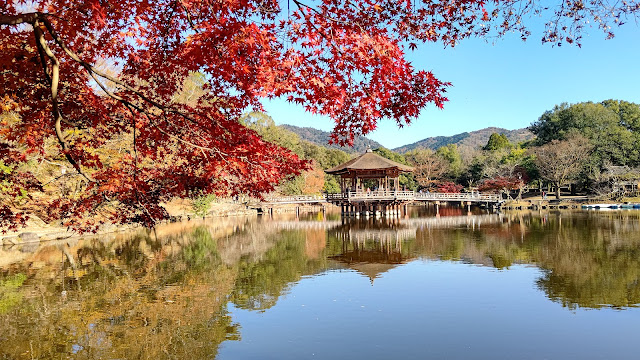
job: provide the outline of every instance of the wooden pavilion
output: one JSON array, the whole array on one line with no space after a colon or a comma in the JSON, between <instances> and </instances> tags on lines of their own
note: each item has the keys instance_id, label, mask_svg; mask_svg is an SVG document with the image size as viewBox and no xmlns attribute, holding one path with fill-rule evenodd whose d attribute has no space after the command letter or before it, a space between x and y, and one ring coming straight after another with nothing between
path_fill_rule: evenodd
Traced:
<instances>
[{"instance_id":1,"label":"wooden pavilion","mask_svg":"<svg viewBox=\"0 0 640 360\"><path fill-rule=\"evenodd\" d=\"M341 191L344 193L348 191L358 192L362 192L366 191L366 186L364 180L376 179L377 185L374 190L392 191L400 190L399 179L400 172L411 172L415 169L406 165L395 162L378 155L368 148L365 153L347 162L325 171L328 174L335 175L339 175L341 179Z\"/></svg>"},{"instance_id":2,"label":"wooden pavilion","mask_svg":"<svg viewBox=\"0 0 640 360\"><path fill-rule=\"evenodd\" d=\"M327 194L327 200L342 207L343 214L375 214L379 212L385 213L398 210L398 205L414 200L414 192L400 190L399 177L401 173L414 171L412 167L390 160L376 154L369 148L365 153L347 162L325 171L327 174L340 176L341 194Z\"/></svg>"}]
</instances>

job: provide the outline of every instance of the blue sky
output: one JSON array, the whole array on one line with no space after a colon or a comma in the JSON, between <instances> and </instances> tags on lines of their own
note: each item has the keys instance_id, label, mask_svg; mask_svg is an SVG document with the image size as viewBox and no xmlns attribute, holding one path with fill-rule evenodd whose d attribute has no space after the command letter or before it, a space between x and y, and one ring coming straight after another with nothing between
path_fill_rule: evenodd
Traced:
<instances>
[{"instance_id":1,"label":"blue sky","mask_svg":"<svg viewBox=\"0 0 640 360\"><path fill-rule=\"evenodd\" d=\"M393 121L383 120L368 137L389 148L394 148L434 136L446 136L493 126L511 130L529 126L544 112L563 102L574 103L586 101L597 102L608 99L617 99L640 103L640 26L631 22L615 30L616 38L606 41L602 32L597 29L591 29L583 35L582 48L566 44L561 47L541 44L539 33L535 33L525 43L515 35L506 37L492 44L480 39L471 39L464 41L454 48L443 49L440 44L431 44L409 53L409 58L417 69L431 70L440 80L453 83L446 93L449 99L443 111L432 106L424 110L418 119L410 126L399 129ZM265 105L267 111L274 119L277 124L290 124L298 126L307 126L330 131L334 125L330 119L309 114L299 107L277 99Z\"/></svg>"}]
</instances>

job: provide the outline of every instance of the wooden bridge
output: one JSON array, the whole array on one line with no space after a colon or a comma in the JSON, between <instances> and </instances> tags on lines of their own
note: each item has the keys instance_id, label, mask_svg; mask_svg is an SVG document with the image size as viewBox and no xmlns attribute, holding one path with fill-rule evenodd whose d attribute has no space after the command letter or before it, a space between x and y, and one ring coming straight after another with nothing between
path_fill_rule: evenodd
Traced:
<instances>
[{"instance_id":1,"label":"wooden bridge","mask_svg":"<svg viewBox=\"0 0 640 360\"><path fill-rule=\"evenodd\" d=\"M341 207L343 214L355 215L360 214L367 215L390 213L399 214L400 206L415 202L427 202L434 203L438 206L444 203L455 202L469 206L473 204L494 208L498 208L504 200L497 194L484 194L476 192L468 193L417 193L413 191L349 191L341 193L330 193L323 195L306 195L275 197L267 198L262 202L262 206L268 208L282 204L320 204L330 203Z\"/></svg>"},{"instance_id":2,"label":"wooden bridge","mask_svg":"<svg viewBox=\"0 0 640 360\"><path fill-rule=\"evenodd\" d=\"M330 193L323 195L302 195L290 196L268 197L262 203L267 205L284 204L309 204L332 203L347 201L350 202L373 201L381 200L394 201L402 201L455 202L490 203L500 203L503 201L500 195L496 194L482 194L477 192L471 193L417 193L413 191L373 191L369 192L358 192Z\"/></svg>"},{"instance_id":3,"label":"wooden bridge","mask_svg":"<svg viewBox=\"0 0 640 360\"><path fill-rule=\"evenodd\" d=\"M296 195L294 196L287 196L269 197L265 198L262 204L266 205L289 204L316 204L327 203L327 199L325 195Z\"/></svg>"},{"instance_id":4,"label":"wooden bridge","mask_svg":"<svg viewBox=\"0 0 640 360\"><path fill-rule=\"evenodd\" d=\"M347 201L351 202L372 201L380 200L381 201L405 201L452 202L492 203L500 203L503 201L500 195L496 194L482 194L477 192L469 193L417 193L413 191L372 191L368 192L350 192L330 194L326 194L326 198L327 202L338 202Z\"/></svg>"}]
</instances>

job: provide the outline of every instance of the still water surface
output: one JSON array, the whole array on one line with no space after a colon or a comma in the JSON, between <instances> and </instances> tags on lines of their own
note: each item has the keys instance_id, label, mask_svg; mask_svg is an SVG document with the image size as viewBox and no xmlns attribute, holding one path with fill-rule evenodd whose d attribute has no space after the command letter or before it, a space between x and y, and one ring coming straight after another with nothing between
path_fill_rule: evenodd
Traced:
<instances>
[{"instance_id":1,"label":"still water surface","mask_svg":"<svg viewBox=\"0 0 640 360\"><path fill-rule=\"evenodd\" d=\"M338 215L313 214L296 218L292 216L222 219L166 225L149 232L0 249L0 358L193 359L636 359L640 353L640 284L640 212L549 212L493 214L484 213L462 214L460 209L443 209L438 217L423 208L416 208L405 218L342 221Z\"/></svg>"}]
</instances>

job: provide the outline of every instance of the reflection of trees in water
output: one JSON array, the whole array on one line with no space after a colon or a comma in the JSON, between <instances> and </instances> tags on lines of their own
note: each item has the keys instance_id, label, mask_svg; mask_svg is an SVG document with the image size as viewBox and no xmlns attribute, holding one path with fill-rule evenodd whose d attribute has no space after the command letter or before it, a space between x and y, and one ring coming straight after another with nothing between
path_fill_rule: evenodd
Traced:
<instances>
[{"instance_id":1,"label":"reflection of trees in water","mask_svg":"<svg viewBox=\"0 0 640 360\"><path fill-rule=\"evenodd\" d=\"M580 212L571 214L559 212L536 215L529 213L505 214L502 222L477 229L430 229L418 230L414 247L420 256L446 260L450 259L491 266L501 269L509 268L513 264L535 264L544 270L544 274L536 284L551 299L571 308L579 306L596 308L604 306L626 307L640 304L640 217L637 213L615 213L609 214Z\"/></svg>"},{"instance_id":2,"label":"reflection of trees in water","mask_svg":"<svg viewBox=\"0 0 640 360\"><path fill-rule=\"evenodd\" d=\"M596 308L607 306L620 307L637 306L640 302L640 225L638 213L592 214L583 217L566 219L560 217L549 222L552 232L544 234L545 239L549 244L544 252L539 251L537 255L541 266L547 270L537 284L551 299L571 308L578 306Z\"/></svg>"},{"instance_id":3,"label":"reflection of trees in water","mask_svg":"<svg viewBox=\"0 0 640 360\"><path fill-rule=\"evenodd\" d=\"M56 358L62 356L85 358L195 358L214 357L221 341L239 337L238 326L232 323L225 310L226 294L230 293L236 277L235 270L222 264L217 253L216 244L207 229L197 228L191 234L191 240L186 246L176 246L175 242L167 238L159 240L142 234L120 241L108 243L89 241L76 248L75 269L80 287L69 287L59 280L59 269L48 268L32 269L26 266L18 270L28 274L30 285L23 288L24 301L0 316L0 326L3 330L0 340L0 353L11 358ZM179 251L171 250L172 246L179 247Z\"/></svg>"},{"instance_id":4,"label":"reflection of trees in water","mask_svg":"<svg viewBox=\"0 0 640 360\"><path fill-rule=\"evenodd\" d=\"M0 354L10 358L47 358L60 356L126 358L174 357L178 358L213 357L222 341L239 337L239 330L226 313L226 302L231 301L243 309L268 310L295 283L305 275L316 274L330 268L348 266L374 279L394 266L417 257L446 260L450 259L507 269L513 264L534 263L545 271L536 284L552 299L568 307L632 306L640 303L640 215L636 213L582 213L518 213L501 215L403 219L390 221L366 220L356 222L287 220L283 221L262 221L230 220L224 225L217 224L173 230L159 229L157 234L143 232L135 236L115 237L109 241L89 239L73 243L59 242L41 248L25 262L4 267L0 274Z\"/></svg>"},{"instance_id":5,"label":"reflection of trees in water","mask_svg":"<svg viewBox=\"0 0 640 360\"><path fill-rule=\"evenodd\" d=\"M262 255L258 261L248 261L241 259L238 264L238 275L231 298L234 304L240 308L254 310L264 310L273 306L292 284L300 280L302 276L314 274L327 269L326 257L317 255L318 237L322 237L324 242L325 232L321 230L321 236L317 231L292 231L286 230L277 234L274 246ZM308 256L309 248L306 244L310 241L315 245L314 256Z\"/></svg>"},{"instance_id":6,"label":"reflection of trees in water","mask_svg":"<svg viewBox=\"0 0 640 360\"><path fill-rule=\"evenodd\" d=\"M0 314L0 354L12 358L46 358L64 356L106 358L213 358L221 341L239 337L239 328L226 313L226 303L232 299L240 308L265 309L273 305L289 286L307 274L314 274L326 268L325 246L326 232L323 227L306 231L281 231L282 226L275 222L238 221L227 226L182 227L177 231L162 229L155 233L141 233L105 241L86 239L74 244L58 243L41 249L32 257L40 263L36 269L27 263L17 264L8 272L0 277L2 281L19 275L29 277L28 285L12 287L12 295L19 295L22 303L7 300L7 311ZM68 259L61 254L61 247L71 255Z\"/></svg>"}]
</instances>

